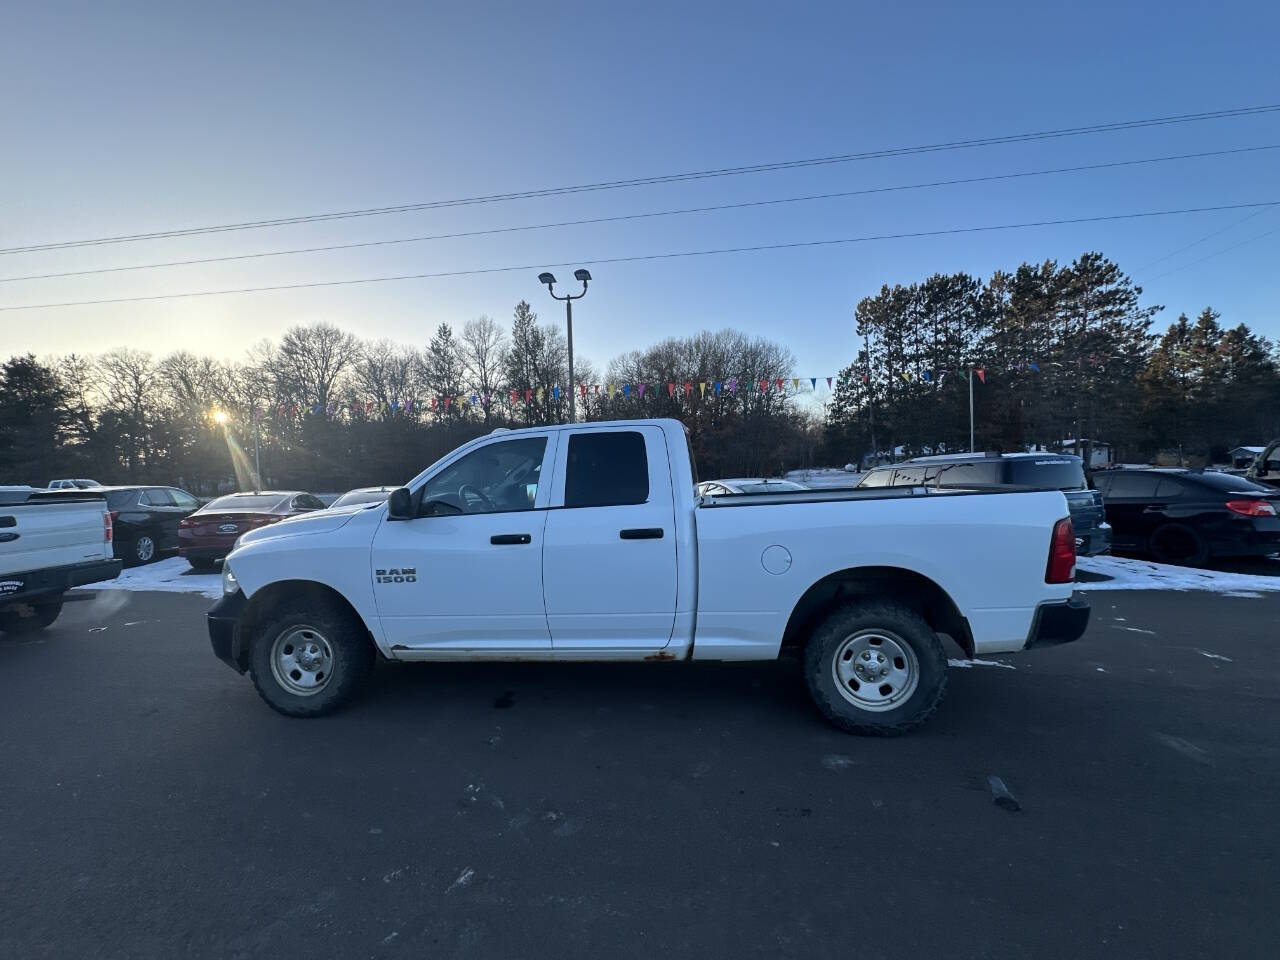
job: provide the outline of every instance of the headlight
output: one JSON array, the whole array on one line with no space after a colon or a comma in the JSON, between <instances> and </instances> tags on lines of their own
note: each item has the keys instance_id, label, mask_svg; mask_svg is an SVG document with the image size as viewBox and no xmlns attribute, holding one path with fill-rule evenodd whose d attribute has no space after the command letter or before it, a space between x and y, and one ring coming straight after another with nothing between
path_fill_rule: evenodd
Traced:
<instances>
[{"instance_id":1,"label":"headlight","mask_svg":"<svg viewBox=\"0 0 1280 960\"><path fill-rule=\"evenodd\" d=\"M224 595L230 595L239 591L239 584L228 562L224 560L222 568L222 590Z\"/></svg>"}]
</instances>

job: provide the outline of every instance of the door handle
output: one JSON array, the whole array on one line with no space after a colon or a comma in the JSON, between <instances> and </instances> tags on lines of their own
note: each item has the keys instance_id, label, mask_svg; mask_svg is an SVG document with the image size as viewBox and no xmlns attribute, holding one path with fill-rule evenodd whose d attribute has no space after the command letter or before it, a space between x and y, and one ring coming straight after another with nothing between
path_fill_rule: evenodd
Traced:
<instances>
[{"instance_id":1,"label":"door handle","mask_svg":"<svg viewBox=\"0 0 1280 960\"><path fill-rule=\"evenodd\" d=\"M622 540L662 539L664 536L664 528L631 528L621 530L619 535Z\"/></svg>"},{"instance_id":2,"label":"door handle","mask_svg":"<svg viewBox=\"0 0 1280 960\"><path fill-rule=\"evenodd\" d=\"M5 543L14 541L20 538L20 534L16 533L0 533L0 543Z\"/></svg>"},{"instance_id":3,"label":"door handle","mask_svg":"<svg viewBox=\"0 0 1280 960\"><path fill-rule=\"evenodd\" d=\"M531 535L527 533L519 534L501 534L491 536L490 543L494 545L522 545L531 543Z\"/></svg>"}]
</instances>

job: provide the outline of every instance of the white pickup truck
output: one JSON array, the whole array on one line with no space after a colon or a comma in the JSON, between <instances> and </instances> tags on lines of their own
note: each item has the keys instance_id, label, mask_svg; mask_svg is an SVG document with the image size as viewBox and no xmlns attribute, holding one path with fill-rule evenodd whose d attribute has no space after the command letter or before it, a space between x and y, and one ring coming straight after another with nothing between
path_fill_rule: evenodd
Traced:
<instances>
[{"instance_id":1,"label":"white pickup truck","mask_svg":"<svg viewBox=\"0 0 1280 960\"><path fill-rule=\"evenodd\" d=\"M112 519L102 491L76 489L42 490L29 487L0 487L0 634L24 634L52 625L62 610L64 593L70 588L114 578L120 573L121 561L113 558Z\"/></svg>"},{"instance_id":2,"label":"white pickup truck","mask_svg":"<svg viewBox=\"0 0 1280 960\"><path fill-rule=\"evenodd\" d=\"M266 703L289 716L315 716L331 711L354 695L378 655L396 661L485 660L764 660L791 649L802 655L812 700L830 721L848 731L889 735L915 727L935 712L946 686L947 659L939 635L949 636L969 657L1073 641L1086 629L1090 607L1074 590L1074 538L1061 492L931 492L910 487L699 498L685 429L675 420L646 420L500 431L466 444L435 463L383 503L319 512L246 533L223 565L223 597L207 615L214 653L241 673L248 672Z\"/></svg>"}]
</instances>

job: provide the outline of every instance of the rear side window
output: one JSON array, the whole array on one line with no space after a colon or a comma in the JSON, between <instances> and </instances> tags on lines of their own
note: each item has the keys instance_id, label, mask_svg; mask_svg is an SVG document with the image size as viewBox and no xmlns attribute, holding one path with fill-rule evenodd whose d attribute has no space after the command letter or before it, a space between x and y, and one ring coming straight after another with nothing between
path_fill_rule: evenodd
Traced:
<instances>
[{"instance_id":1,"label":"rear side window","mask_svg":"<svg viewBox=\"0 0 1280 960\"><path fill-rule=\"evenodd\" d=\"M324 504L316 497L309 494L302 494L295 497L293 501L293 505L294 509L324 509Z\"/></svg>"},{"instance_id":2,"label":"rear side window","mask_svg":"<svg viewBox=\"0 0 1280 960\"><path fill-rule=\"evenodd\" d=\"M168 493L162 489L150 489L142 492L140 502L147 505L165 507L174 505Z\"/></svg>"},{"instance_id":3,"label":"rear side window","mask_svg":"<svg viewBox=\"0 0 1280 960\"><path fill-rule=\"evenodd\" d=\"M106 497L109 509L114 510L120 510L135 503L137 499L138 490L134 489L128 489L126 490L116 490L107 492Z\"/></svg>"},{"instance_id":4,"label":"rear side window","mask_svg":"<svg viewBox=\"0 0 1280 960\"><path fill-rule=\"evenodd\" d=\"M1104 494L1105 498L1122 498L1155 499L1157 486L1162 477L1157 474L1118 472L1111 476Z\"/></svg>"},{"instance_id":5,"label":"rear side window","mask_svg":"<svg viewBox=\"0 0 1280 960\"><path fill-rule=\"evenodd\" d=\"M955 486L971 484L995 484L1001 482L1001 462L995 460L988 462L976 461L955 463L943 465L939 468L938 485L943 486Z\"/></svg>"},{"instance_id":6,"label":"rear side window","mask_svg":"<svg viewBox=\"0 0 1280 960\"><path fill-rule=\"evenodd\" d=\"M1166 477L1161 477L1157 485L1155 494L1158 499L1169 499L1178 497L1195 492L1189 489L1187 485L1177 480Z\"/></svg>"},{"instance_id":7,"label":"rear side window","mask_svg":"<svg viewBox=\"0 0 1280 960\"><path fill-rule=\"evenodd\" d=\"M179 489L173 488L167 488L167 491L177 506L190 509L195 509L199 505L197 499L188 493Z\"/></svg>"},{"instance_id":8,"label":"rear side window","mask_svg":"<svg viewBox=\"0 0 1280 960\"><path fill-rule=\"evenodd\" d=\"M574 434L569 438L565 486L565 507L589 507L623 505L645 503L649 494L649 474L643 434L633 431L611 431L607 432Z\"/></svg>"}]
</instances>

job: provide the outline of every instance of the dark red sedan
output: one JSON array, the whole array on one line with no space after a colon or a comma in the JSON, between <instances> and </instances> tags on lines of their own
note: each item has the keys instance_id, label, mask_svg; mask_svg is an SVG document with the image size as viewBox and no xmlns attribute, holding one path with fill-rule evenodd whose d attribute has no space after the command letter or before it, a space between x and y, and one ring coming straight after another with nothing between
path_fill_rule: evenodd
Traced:
<instances>
[{"instance_id":1,"label":"dark red sedan","mask_svg":"<svg viewBox=\"0 0 1280 960\"><path fill-rule=\"evenodd\" d=\"M210 570L233 549L236 540L243 533L296 515L324 508L324 504L312 494L295 491L268 491L231 494L215 499L181 521L178 527L179 554L188 560L193 569L205 571Z\"/></svg>"}]
</instances>

